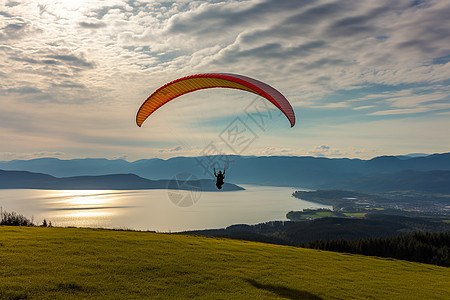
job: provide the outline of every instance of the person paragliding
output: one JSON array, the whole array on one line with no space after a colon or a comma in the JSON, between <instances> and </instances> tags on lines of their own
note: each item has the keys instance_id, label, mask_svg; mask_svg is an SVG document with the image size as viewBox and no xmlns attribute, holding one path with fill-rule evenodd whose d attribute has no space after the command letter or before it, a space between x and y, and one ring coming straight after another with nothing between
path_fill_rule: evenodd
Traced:
<instances>
[{"instance_id":1,"label":"person paragliding","mask_svg":"<svg viewBox=\"0 0 450 300\"><path fill-rule=\"evenodd\" d=\"M296 120L294 111L288 100L277 90L273 87L256 79L241 75L225 73L206 73L193 75L177 79L165 84L153 92L141 105L136 115L136 123L140 128L145 120L163 106L169 102L183 95L203 89L216 88L227 88L240 90L252 93L261 96L273 104L285 115L289 122L292 128L295 124ZM225 167L223 173L220 170L217 174L214 168L214 174L216 177L216 185L219 191L224 183L225 173Z\"/></svg>"},{"instance_id":2,"label":"person paragliding","mask_svg":"<svg viewBox=\"0 0 450 300\"><path fill-rule=\"evenodd\" d=\"M224 184L225 174L226 169L224 169L223 173L219 170L217 174L215 168L214 169L214 174L216 178L216 187L219 189L221 189L223 184Z\"/></svg>"}]
</instances>

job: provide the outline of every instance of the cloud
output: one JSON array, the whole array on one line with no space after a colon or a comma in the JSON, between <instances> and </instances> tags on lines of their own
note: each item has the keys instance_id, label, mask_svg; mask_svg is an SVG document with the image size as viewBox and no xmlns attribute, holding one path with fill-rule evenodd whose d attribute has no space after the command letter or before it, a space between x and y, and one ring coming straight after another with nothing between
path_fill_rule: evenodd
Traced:
<instances>
[{"instance_id":1,"label":"cloud","mask_svg":"<svg viewBox=\"0 0 450 300\"><path fill-rule=\"evenodd\" d=\"M250 152L246 155L265 156L298 156L299 154L300 153L290 148L272 147L264 147L262 148L258 148L250 149Z\"/></svg>"},{"instance_id":2,"label":"cloud","mask_svg":"<svg viewBox=\"0 0 450 300\"><path fill-rule=\"evenodd\" d=\"M241 31L243 26L250 25L255 26L256 23L272 22L275 15L282 14L294 8L299 9L310 4L313 1L304 1L300 2L293 0L287 1L236 1L207 4L201 5L195 9L176 15L169 20L168 32L173 33L180 33L192 35L204 35L208 36L220 33L224 34L224 28L233 31L237 30Z\"/></svg>"},{"instance_id":3,"label":"cloud","mask_svg":"<svg viewBox=\"0 0 450 300\"><path fill-rule=\"evenodd\" d=\"M48 55L47 58L53 59L50 64L55 63L55 64L62 63L67 63L65 64L81 67L90 68L94 67L92 63L87 61L83 58L72 54L54 54L52 55Z\"/></svg>"},{"instance_id":4,"label":"cloud","mask_svg":"<svg viewBox=\"0 0 450 300\"><path fill-rule=\"evenodd\" d=\"M2 144L26 146L25 142L14 142L11 136L16 135L26 140L38 135L45 143L38 144L69 145L80 152L94 145L115 156L129 151L138 156L149 147L157 154L159 149L176 149L176 138L187 136L196 142L201 139L191 124L165 113L149 127L136 133L133 124L135 111L147 96L164 83L189 74L207 72L229 72L247 75L268 82L286 95L298 114L299 124L306 127L341 120L361 129L368 120L417 117L425 115L446 115L449 109L448 89L450 44L448 40L450 5L447 1L387 1L313 0L203 1L123 1L119 0L91 1L56 1L46 3L27 0L18 2L8 1L0 10L0 75L2 79L0 86ZM224 91L213 94L199 93L176 104L184 116L190 116L219 99L225 103L231 99L244 102L252 97ZM257 149L278 148L272 153L281 153L282 149L298 149L294 142L303 132L300 126L281 138L268 132L267 142L282 143L276 147L260 145ZM224 111L222 104L214 104L210 114L211 126L206 129L208 138L219 133L223 124L213 121L237 112ZM309 135L309 151L325 154L325 149L314 149L324 143ZM348 143L357 143L361 136L349 138ZM448 127L448 120L440 119L442 127ZM155 125L161 132L146 131ZM101 112L101 120L95 115L91 111ZM343 146L333 143L344 153ZM314 115L303 114L313 109ZM182 149L170 153L182 153ZM25 103L31 107L23 109Z\"/></svg>"},{"instance_id":5,"label":"cloud","mask_svg":"<svg viewBox=\"0 0 450 300\"><path fill-rule=\"evenodd\" d=\"M20 5L20 2L19 2L8 0L6 4L4 4L8 7L12 7Z\"/></svg>"},{"instance_id":6,"label":"cloud","mask_svg":"<svg viewBox=\"0 0 450 300\"><path fill-rule=\"evenodd\" d=\"M39 55L34 55L34 58L30 57L18 57L10 56L10 59L18 62L22 62L27 64L48 65L61 65L66 64L64 65L86 68L93 68L94 64L85 60L83 57L78 57L72 54L50 54L42 56L44 57L40 59Z\"/></svg>"},{"instance_id":7,"label":"cloud","mask_svg":"<svg viewBox=\"0 0 450 300\"><path fill-rule=\"evenodd\" d=\"M57 88L63 88L78 89L82 89L86 88L86 86L82 84L76 83L74 83L70 81L63 81L60 83L54 83L53 82L52 87Z\"/></svg>"},{"instance_id":8,"label":"cloud","mask_svg":"<svg viewBox=\"0 0 450 300\"><path fill-rule=\"evenodd\" d=\"M344 152L339 151L341 150L336 149L332 149L330 146L326 145L319 145L321 146L317 146L312 150L308 151L308 154L312 156L319 157L343 157L349 154L350 153Z\"/></svg>"},{"instance_id":9,"label":"cloud","mask_svg":"<svg viewBox=\"0 0 450 300\"><path fill-rule=\"evenodd\" d=\"M392 92L387 92L380 94L374 94L360 98L350 100L346 103L355 110L359 110L370 109L369 115L379 116L384 115L399 115L432 112L437 112L450 109L450 105L447 87L442 87L438 89L416 88L404 89ZM374 103L371 105L367 104Z\"/></svg>"},{"instance_id":10,"label":"cloud","mask_svg":"<svg viewBox=\"0 0 450 300\"><path fill-rule=\"evenodd\" d=\"M6 93L27 94L35 94L42 93L42 91L34 87L28 86L21 86L23 87L15 88L10 88L5 90Z\"/></svg>"},{"instance_id":11,"label":"cloud","mask_svg":"<svg viewBox=\"0 0 450 300\"><path fill-rule=\"evenodd\" d=\"M397 115L408 114L426 112L430 110L431 109L423 108L409 108L407 109L393 109L381 111L370 113L367 115Z\"/></svg>"},{"instance_id":12,"label":"cloud","mask_svg":"<svg viewBox=\"0 0 450 300\"><path fill-rule=\"evenodd\" d=\"M40 158L55 157L62 157L67 153L61 152L34 152L30 153L10 152L0 152L0 161L21 160L27 160Z\"/></svg>"},{"instance_id":13,"label":"cloud","mask_svg":"<svg viewBox=\"0 0 450 300\"><path fill-rule=\"evenodd\" d=\"M216 59L216 62L222 64L226 64L238 62L243 62L249 59L257 59L261 61L270 60L285 60L294 59L300 56L305 57L324 47L326 43L323 41L312 41L303 44L292 46L285 46L279 43L271 43L265 44L252 48L247 48L242 50L238 47L230 47L230 49L222 54L219 59ZM327 63L333 63L332 60L327 60L323 60L304 67L307 68L313 68L322 66ZM337 63L338 61L333 62Z\"/></svg>"},{"instance_id":14,"label":"cloud","mask_svg":"<svg viewBox=\"0 0 450 300\"><path fill-rule=\"evenodd\" d=\"M177 146L173 147L169 149L162 149L158 151L161 153L170 153L179 152L184 149L183 148L182 146Z\"/></svg>"},{"instance_id":15,"label":"cloud","mask_svg":"<svg viewBox=\"0 0 450 300\"><path fill-rule=\"evenodd\" d=\"M78 23L80 27L91 29L97 29L102 28L107 26L106 23L98 21L99 20L93 20L91 21L82 21Z\"/></svg>"},{"instance_id":16,"label":"cloud","mask_svg":"<svg viewBox=\"0 0 450 300\"><path fill-rule=\"evenodd\" d=\"M28 35L31 31L29 22L28 22L22 18L14 17L6 13L2 13L0 16L3 16L7 24L0 29L0 41L15 40L21 39Z\"/></svg>"}]
</instances>

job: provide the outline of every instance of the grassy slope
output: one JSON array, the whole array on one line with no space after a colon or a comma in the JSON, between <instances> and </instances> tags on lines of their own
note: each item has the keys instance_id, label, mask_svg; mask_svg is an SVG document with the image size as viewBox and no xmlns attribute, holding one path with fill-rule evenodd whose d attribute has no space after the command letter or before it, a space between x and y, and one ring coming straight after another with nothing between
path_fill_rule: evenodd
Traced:
<instances>
[{"instance_id":1,"label":"grassy slope","mask_svg":"<svg viewBox=\"0 0 450 300\"><path fill-rule=\"evenodd\" d=\"M450 269L431 265L290 247L224 239L138 232L67 228L36 228L0 226L0 298L66 298L70 297L109 298L180 298L201 297L205 299L268 298L284 297L293 299L344 298L391 298L444 299L450 291L449 281Z\"/></svg>"}]
</instances>

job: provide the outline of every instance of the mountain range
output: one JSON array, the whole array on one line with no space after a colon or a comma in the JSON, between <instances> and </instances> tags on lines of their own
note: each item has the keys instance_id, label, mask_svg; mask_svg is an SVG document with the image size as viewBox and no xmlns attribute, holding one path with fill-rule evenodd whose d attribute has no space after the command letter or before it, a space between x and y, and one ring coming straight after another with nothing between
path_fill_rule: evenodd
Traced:
<instances>
[{"instance_id":1,"label":"mountain range","mask_svg":"<svg viewBox=\"0 0 450 300\"><path fill-rule=\"evenodd\" d=\"M369 160L340 158L304 157L270 156L228 156L229 164L226 174L226 181L238 184L249 184L298 187L314 189L339 188L372 192L400 189L405 189L438 192L446 192L450 184L450 153L422 156L381 156ZM146 159L130 162L124 160L90 159L81 159L63 160L55 158L45 158L26 160L0 161L0 170L17 170L42 173L58 177L93 176L116 174L135 174L143 179L154 180L169 179L181 173L189 173L198 178L211 179L210 170L202 169L201 162L206 160L210 161L219 160L219 157L176 157L165 160L156 158Z\"/></svg>"}]
</instances>

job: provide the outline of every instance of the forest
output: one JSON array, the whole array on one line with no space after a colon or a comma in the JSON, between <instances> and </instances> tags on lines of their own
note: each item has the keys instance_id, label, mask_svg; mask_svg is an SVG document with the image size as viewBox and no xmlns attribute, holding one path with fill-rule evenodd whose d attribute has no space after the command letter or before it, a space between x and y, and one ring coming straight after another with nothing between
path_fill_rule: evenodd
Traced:
<instances>
[{"instance_id":1,"label":"forest","mask_svg":"<svg viewBox=\"0 0 450 300\"><path fill-rule=\"evenodd\" d=\"M450 267L450 258L449 254L450 242L450 232L440 233L425 233L417 232L413 234L403 235L394 237L384 238L369 238L353 240L347 240L343 239L326 241L320 240L309 242L303 247L314 249L318 249L330 251L341 252L399 259L437 265L441 266Z\"/></svg>"}]
</instances>

